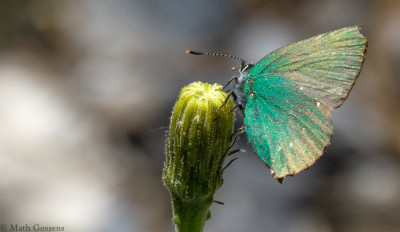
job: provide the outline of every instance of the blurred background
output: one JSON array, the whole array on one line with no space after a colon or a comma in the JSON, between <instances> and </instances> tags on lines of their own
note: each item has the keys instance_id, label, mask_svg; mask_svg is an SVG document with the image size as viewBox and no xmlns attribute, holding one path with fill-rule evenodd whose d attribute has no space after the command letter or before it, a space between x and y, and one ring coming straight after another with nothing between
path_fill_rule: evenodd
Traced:
<instances>
[{"instance_id":1,"label":"blurred background","mask_svg":"<svg viewBox=\"0 0 400 232\"><path fill-rule=\"evenodd\" d=\"M161 181L165 137L172 108L181 88L194 81L225 84L235 73L230 68L239 64L236 60L217 57L201 57L184 54L187 49L231 54L255 62L274 49L338 28L358 24L363 26L362 33L370 40L366 60L358 81L344 105L333 112L334 134L326 153L308 170L286 179L282 185L270 176L270 172L253 152L244 135L237 145L249 152L234 155L238 158L224 174L225 183L214 198L226 204L211 206L212 217L206 224L204 231L236 232L247 231L299 232L362 231L400 231L400 0L329 0L213 1L154 0L74 1L0 1L0 224L55 226L64 227L64 231L90 232L99 231L173 231L172 212L169 196ZM237 126L242 123L238 117Z\"/></svg>"}]
</instances>

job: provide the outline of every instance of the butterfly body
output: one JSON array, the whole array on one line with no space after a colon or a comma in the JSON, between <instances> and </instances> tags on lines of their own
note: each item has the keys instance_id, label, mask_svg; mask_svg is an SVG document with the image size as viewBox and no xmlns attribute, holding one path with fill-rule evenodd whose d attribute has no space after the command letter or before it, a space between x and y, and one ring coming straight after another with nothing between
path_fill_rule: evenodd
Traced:
<instances>
[{"instance_id":1,"label":"butterfly body","mask_svg":"<svg viewBox=\"0 0 400 232\"><path fill-rule=\"evenodd\" d=\"M255 64L243 64L241 68L240 69L240 74L237 80L237 82L232 90L235 95L235 98L233 99L236 104L237 105L242 105L244 108L247 102L247 97L245 94L248 92L246 91L245 93L244 88L246 82L247 82L249 71L254 65Z\"/></svg>"},{"instance_id":2,"label":"butterfly body","mask_svg":"<svg viewBox=\"0 0 400 232\"><path fill-rule=\"evenodd\" d=\"M347 97L361 69L367 44L366 38L361 35L359 26L353 26L322 34L277 50L267 55L255 64L242 63L238 80L233 89L234 101L242 110L244 114L244 128L248 136L248 140L252 143L255 151L271 170L273 177L280 179L297 173L309 167L321 156L327 145L329 145L333 130L330 111L340 106Z\"/></svg>"}]
</instances>

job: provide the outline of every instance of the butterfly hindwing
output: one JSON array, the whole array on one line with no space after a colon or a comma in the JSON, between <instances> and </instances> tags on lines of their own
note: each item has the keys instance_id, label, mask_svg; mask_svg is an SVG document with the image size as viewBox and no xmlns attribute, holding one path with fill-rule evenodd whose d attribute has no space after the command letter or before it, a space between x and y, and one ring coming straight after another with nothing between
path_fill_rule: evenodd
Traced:
<instances>
[{"instance_id":1,"label":"butterfly hindwing","mask_svg":"<svg viewBox=\"0 0 400 232\"><path fill-rule=\"evenodd\" d=\"M318 157L321 156L324 149L329 143L332 132L332 124L330 116L330 110L325 106L317 101L301 93L301 91L296 89L296 83L292 81L283 79L281 76L265 76L262 78L257 78L253 83L253 97L250 97L246 106L244 123L247 134L257 153L260 157L270 168L273 172L273 176L277 178L281 178L289 175L293 175L313 164ZM269 82L267 86L265 82Z\"/></svg>"},{"instance_id":2,"label":"butterfly hindwing","mask_svg":"<svg viewBox=\"0 0 400 232\"><path fill-rule=\"evenodd\" d=\"M271 168L274 177L279 178L295 174L311 166L322 154L325 148L329 144L333 129L330 114L332 109L340 106L346 98L360 71L364 56L367 40L360 34L358 25L322 34L277 50L266 56L250 69L244 87L244 95L247 99L244 122L246 132L258 155Z\"/></svg>"}]
</instances>

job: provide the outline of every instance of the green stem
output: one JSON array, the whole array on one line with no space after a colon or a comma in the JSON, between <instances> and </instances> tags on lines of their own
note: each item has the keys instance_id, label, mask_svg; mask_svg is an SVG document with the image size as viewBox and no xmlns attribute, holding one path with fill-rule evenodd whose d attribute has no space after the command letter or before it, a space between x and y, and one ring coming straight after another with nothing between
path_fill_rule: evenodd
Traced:
<instances>
[{"instance_id":1,"label":"green stem","mask_svg":"<svg viewBox=\"0 0 400 232\"><path fill-rule=\"evenodd\" d=\"M173 221L175 225L175 232L202 232L206 220L210 217L210 213L209 208L213 201L212 196L204 199L186 200L179 197L174 196L172 199L174 218L173 216Z\"/></svg>"}]
</instances>

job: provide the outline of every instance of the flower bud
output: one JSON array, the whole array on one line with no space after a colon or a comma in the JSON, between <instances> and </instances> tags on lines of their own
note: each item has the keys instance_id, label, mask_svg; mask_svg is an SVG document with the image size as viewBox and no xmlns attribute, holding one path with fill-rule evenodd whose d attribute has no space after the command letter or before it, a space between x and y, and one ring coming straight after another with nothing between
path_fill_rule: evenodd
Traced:
<instances>
[{"instance_id":1,"label":"flower bud","mask_svg":"<svg viewBox=\"0 0 400 232\"><path fill-rule=\"evenodd\" d=\"M212 85L205 83L195 82L182 89L174 108L172 114L166 146L166 160L164 165L163 176L164 185L170 191L174 210L174 221L176 225L177 231L187 231L187 229L180 230L179 228L185 228L185 223L195 227L197 222L201 228L202 228L209 212L208 208L213 201L213 195L223 182L222 174L224 161L231 142L233 128L234 114L229 112L233 107L232 99L228 99L227 103L219 110L228 96L225 92L221 91L221 85L217 84Z\"/></svg>"}]
</instances>

